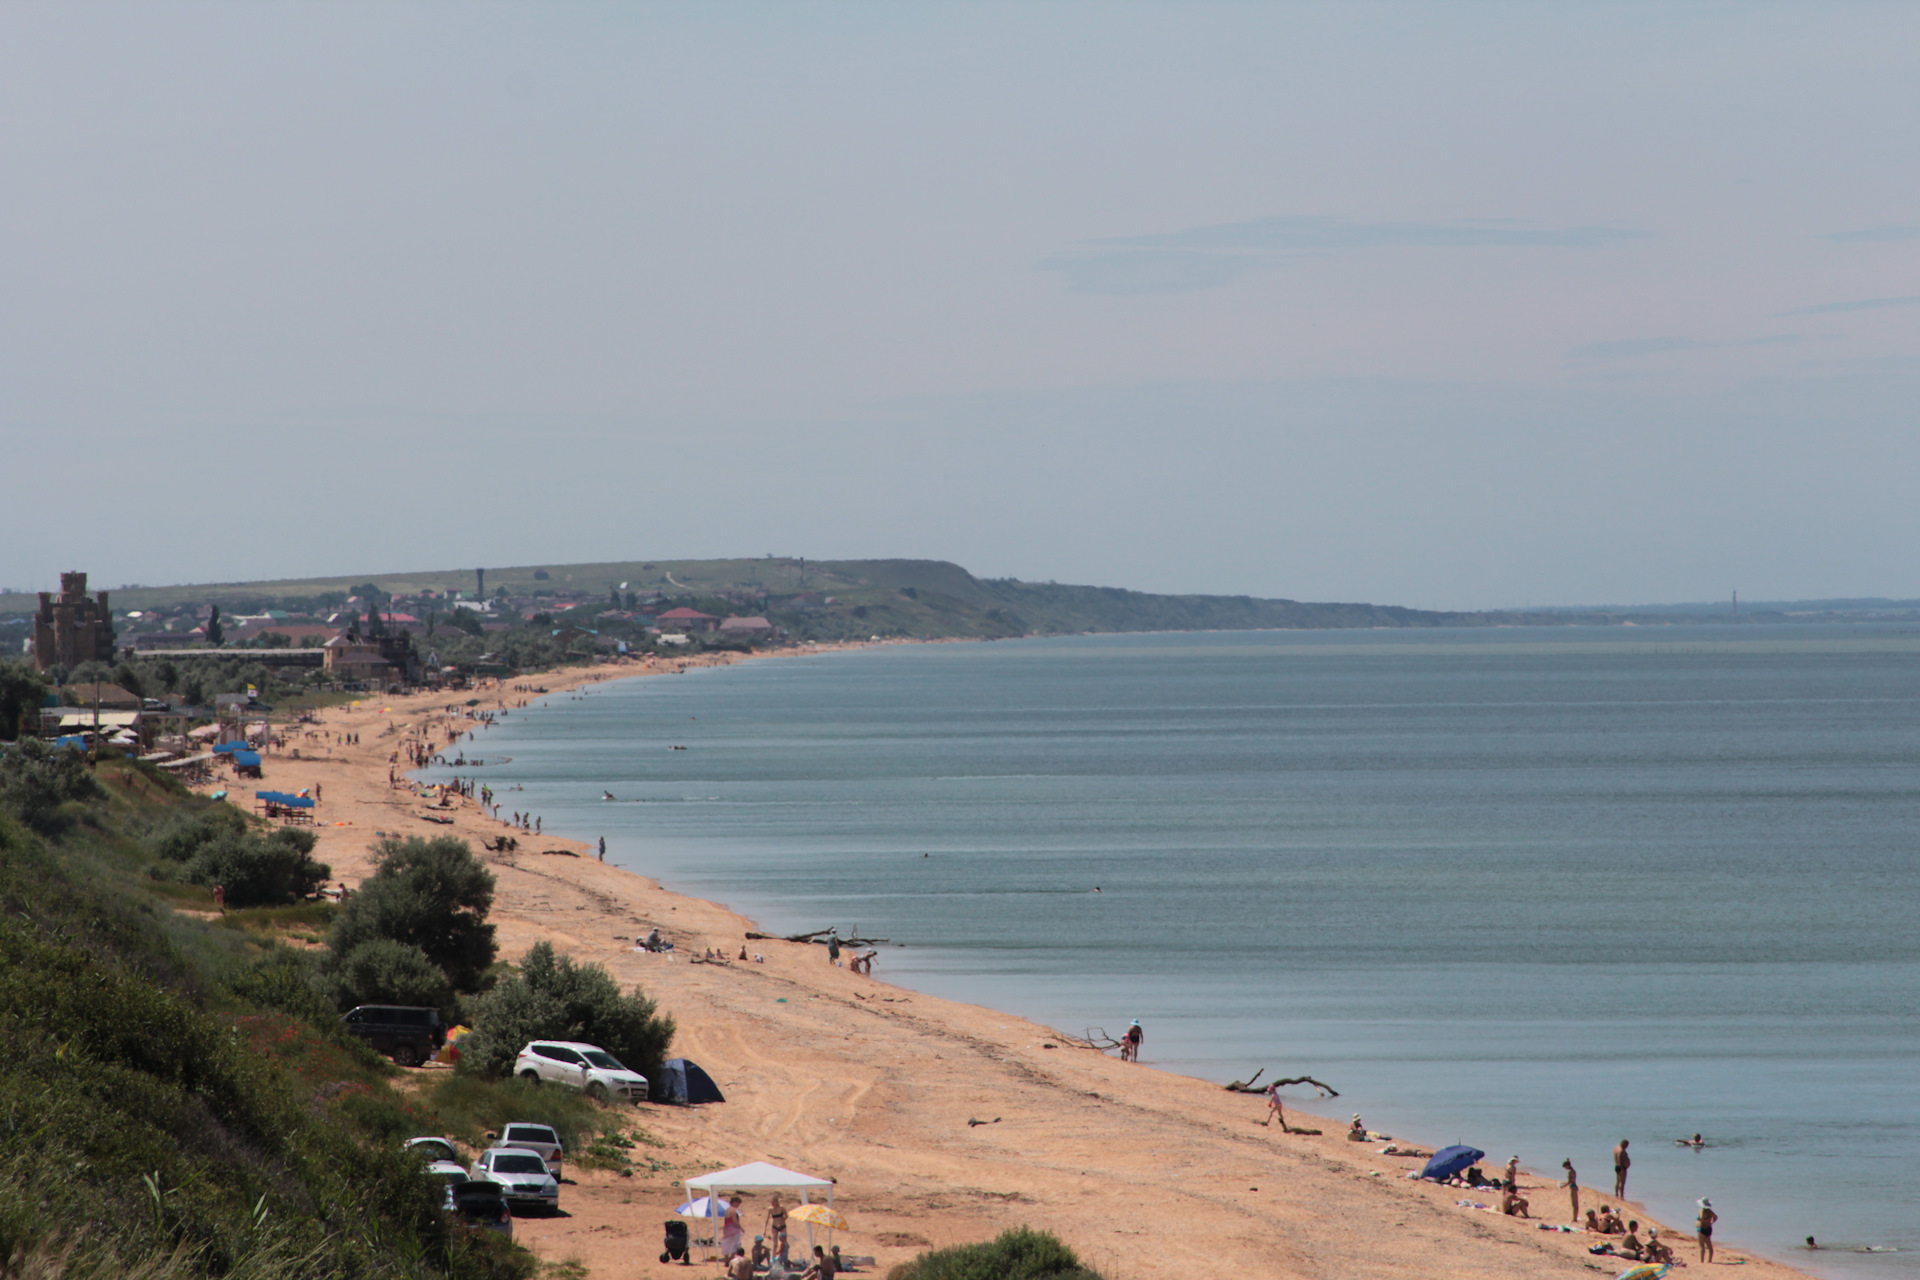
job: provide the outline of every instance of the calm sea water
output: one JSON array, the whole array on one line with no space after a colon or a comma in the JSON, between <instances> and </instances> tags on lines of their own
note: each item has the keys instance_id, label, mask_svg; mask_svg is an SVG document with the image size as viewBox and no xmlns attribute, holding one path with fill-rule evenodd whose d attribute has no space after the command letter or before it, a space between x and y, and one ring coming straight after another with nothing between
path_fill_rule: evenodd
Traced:
<instances>
[{"instance_id":1,"label":"calm sea water","mask_svg":"<svg viewBox=\"0 0 1920 1280\"><path fill-rule=\"evenodd\" d=\"M514 762L477 773L556 832L609 839L610 860L744 911L778 933L837 924L908 945L883 949L878 974L916 988L1008 1010L1072 1032L1142 1019L1149 1062L1213 1080L1309 1072L1343 1093L1317 1109L1427 1143L1467 1142L1547 1171L1571 1156L1588 1186L1611 1186L1610 1147L1627 1136L1637 1156L1628 1191L1672 1223L1690 1223L1696 1196L1713 1197L1725 1239L1837 1277L1920 1276L1920 1033L1920 638L1908 628L1778 627L1294 633L1098 637L878 649L620 682L509 717L478 749ZM1902 1250L1889 1256L1803 1251L1804 1235ZM1697 1129L1713 1144L1696 1153L1671 1142ZM1535 1199L1563 1217L1561 1192Z\"/></svg>"}]
</instances>

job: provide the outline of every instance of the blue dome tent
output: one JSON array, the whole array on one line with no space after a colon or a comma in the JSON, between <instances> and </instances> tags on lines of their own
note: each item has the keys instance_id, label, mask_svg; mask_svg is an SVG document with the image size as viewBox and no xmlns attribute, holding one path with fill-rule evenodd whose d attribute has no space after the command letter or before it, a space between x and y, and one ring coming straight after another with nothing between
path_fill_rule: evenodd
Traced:
<instances>
[{"instance_id":1,"label":"blue dome tent","mask_svg":"<svg viewBox=\"0 0 1920 1280\"><path fill-rule=\"evenodd\" d=\"M663 1064L659 1079L650 1085L650 1101L687 1105L725 1101L722 1093L709 1075L698 1065L684 1058L669 1059Z\"/></svg>"}]
</instances>

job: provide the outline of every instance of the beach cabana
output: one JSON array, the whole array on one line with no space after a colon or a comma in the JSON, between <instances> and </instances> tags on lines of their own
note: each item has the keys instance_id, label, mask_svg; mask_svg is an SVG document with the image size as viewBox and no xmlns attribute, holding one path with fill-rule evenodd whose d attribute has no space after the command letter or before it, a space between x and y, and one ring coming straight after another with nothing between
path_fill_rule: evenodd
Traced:
<instances>
[{"instance_id":1,"label":"beach cabana","mask_svg":"<svg viewBox=\"0 0 1920 1280\"><path fill-rule=\"evenodd\" d=\"M824 1193L824 1203L832 1206L834 1182L757 1161L749 1164L685 1180L682 1185L689 1192L723 1199L732 1192L760 1192L796 1196L801 1204L811 1203L810 1196ZM812 1224L807 1224L808 1253L812 1246ZM827 1240L831 1246L831 1228Z\"/></svg>"},{"instance_id":2,"label":"beach cabana","mask_svg":"<svg viewBox=\"0 0 1920 1280\"><path fill-rule=\"evenodd\" d=\"M262 776L262 759L258 753L244 748L231 753L236 775L253 777L257 778Z\"/></svg>"},{"instance_id":3,"label":"beach cabana","mask_svg":"<svg viewBox=\"0 0 1920 1280\"><path fill-rule=\"evenodd\" d=\"M309 797L275 791L261 790L256 792L256 802L261 806L266 817L284 821L311 823L315 801Z\"/></svg>"}]
</instances>

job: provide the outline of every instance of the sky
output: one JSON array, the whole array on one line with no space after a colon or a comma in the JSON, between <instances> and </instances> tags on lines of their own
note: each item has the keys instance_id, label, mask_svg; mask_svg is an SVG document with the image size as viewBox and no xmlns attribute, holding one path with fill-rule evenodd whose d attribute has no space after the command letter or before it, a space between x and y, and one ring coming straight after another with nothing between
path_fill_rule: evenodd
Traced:
<instances>
[{"instance_id":1,"label":"sky","mask_svg":"<svg viewBox=\"0 0 1920 1280\"><path fill-rule=\"evenodd\" d=\"M1920 594L1920 5L1843 3L1255 4L27 4L9 0L0 25L0 586L46 590L69 567L109 586L575 561L771 554L952 559L985 576L1439 608Z\"/></svg>"}]
</instances>

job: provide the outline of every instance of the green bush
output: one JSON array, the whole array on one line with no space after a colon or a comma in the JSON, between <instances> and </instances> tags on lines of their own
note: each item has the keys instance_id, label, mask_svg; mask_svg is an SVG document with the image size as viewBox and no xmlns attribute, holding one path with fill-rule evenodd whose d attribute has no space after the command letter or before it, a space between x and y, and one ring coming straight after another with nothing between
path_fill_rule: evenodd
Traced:
<instances>
[{"instance_id":1,"label":"green bush","mask_svg":"<svg viewBox=\"0 0 1920 1280\"><path fill-rule=\"evenodd\" d=\"M533 1086L514 1078L490 1079L471 1074L459 1073L442 1077L422 1099L438 1116L442 1132L475 1146L485 1146L488 1133L497 1133L509 1122L541 1123L553 1127L570 1153L583 1150L597 1134L609 1131L632 1112L610 1110L575 1092Z\"/></svg>"},{"instance_id":2,"label":"green bush","mask_svg":"<svg viewBox=\"0 0 1920 1280\"><path fill-rule=\"evenodd\" d=\"M457 1005L454 991L445 973L417 947L385 938L363 942L338 960L335 971L337 1002L343 1010L361 1004L392 1004L438 1008L452 1017Z\"/></svg>"},{"instance_id":3,"label":"green bush","mask_svg":"<svg viewBox=\"0 0 1920 1280\"><path fill-rule=\"evenodd\" d=\"M311 831L288 827L263 836L248 830L222 830L200 845L170 877L185 883L224 887L226 904L237 907L276 906L299 902L316 892L330 877L332 868L309 857L318 837Z\"/></svg>"},{"instance_id":4,"label":"green bush","mask_svg":"<svg viewBox=\"0 0 1920 1280\"><path fill-rule=\"evenodd\" d=\"M31 661L16 659L0 659L0 740L11 740L29 735L38 728L37 713L51 684Z\"/></svg>"},{"instance_id":5,"label":"green bush","mask_svg":"<svg viewBox=\"0 0 1920 1280\"><path fill-rule=\"evenodd\" d=\"M84 753L74 748L52 748L39 739L27 738L0 756L0 807L9 810L37 832L50 833L65 826L61 807L71 801L97 798L103 793L89 770Z\"/></svg>"},{"instance_id":6,"label":"green bush","mask_svg":"<svg viewBox=\"0 0 1920 1280\"><path fill-rule=\"evenodd\" d=\"M1097 1272L1083 1266L1073 1252L1054 1235L1023 1227L1006 1231L991 1242L951 1247L924 1253L911 1262L896 1266L889 1272L888 1280L1101 1280Z\"/></svg>"},{"instance_id":7,"label":"green bush","mask_svg":"<svg viewBox=\"0 0 1920 1280\"><path fill-rule=\"evenodd\" d=\"M455 991L474 991L495 958L494 927L485 920L493 899L495 879L464 842L448 836L425 840L413 836L404 841L388 837L375 848L377 869L344 904L327 940L337 961L353 953L360 946L383 938L416 948L443 972Z\"/></svg>"},{"instance_id":8,"label":"green bush","mask_svg":"<svg viewBox=\"0 0 1920 1280\"><path fill-rule=\"evenodd\" d=\"M672 1017L658 1013L656 1004L637 990L629 997L603 967L595 964L576 965L570 957L556 954L550 943L539 942L525 954L519 973L502 981L472 1004L474 1032L462 1041L459 1066L463 1070L491 1076L506 1075L521 1047L535 1038L582 1041L601 1046L627 1066L644 1074L654 1072L666 1056L675 1030Z\"/></svg>"}]
</instances>

